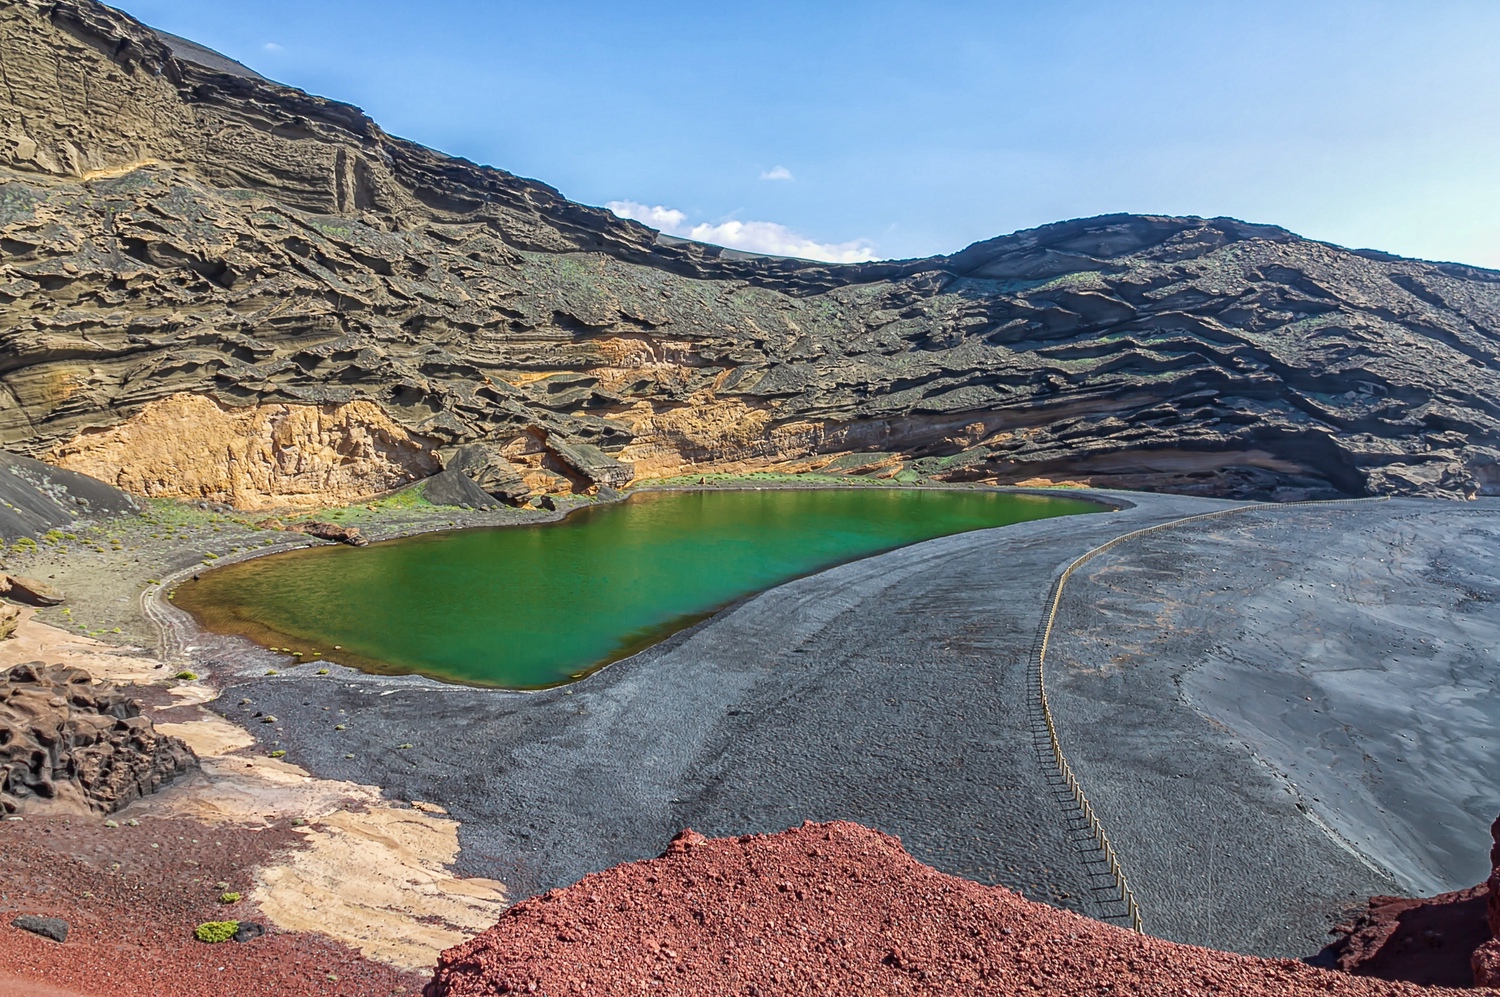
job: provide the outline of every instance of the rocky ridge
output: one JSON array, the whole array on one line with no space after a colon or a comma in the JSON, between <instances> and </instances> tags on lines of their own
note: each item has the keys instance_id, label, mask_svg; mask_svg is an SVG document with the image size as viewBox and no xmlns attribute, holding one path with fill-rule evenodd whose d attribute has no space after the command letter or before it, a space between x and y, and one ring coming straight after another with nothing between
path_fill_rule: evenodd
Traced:
<instances>
[{"instance_id":1,"label":"rocky ridge","mask_svg":"<svg viewBox=\"0 0 1500 997\"><path fill-rule=\"evenodd\" d=\"M120 483L263 505L345 499L344 491L390 484L391 446L402 474L430 474L464 448L463 474L510 501L673 474L770 469L1003 483L1042 479L1209 494L1290 498L1386 492L1463 496L1500 493L1500 273L1347 250L1231 219L1107 216L1061 223L976 244L949 257L841 266L757 256L669 238L533 182L390 137L358 109L278 85L150 29L92 0L17 0L0 12L0 346L0 444ZM183 405L192 394L267 430L265 468L250 488L190 438L174 450L128 444L147 431L155 405ZM321 425L312 435L276 431L277 421ZM366 403L368 420L335 416Z\"/></svg>"}]
</instances>

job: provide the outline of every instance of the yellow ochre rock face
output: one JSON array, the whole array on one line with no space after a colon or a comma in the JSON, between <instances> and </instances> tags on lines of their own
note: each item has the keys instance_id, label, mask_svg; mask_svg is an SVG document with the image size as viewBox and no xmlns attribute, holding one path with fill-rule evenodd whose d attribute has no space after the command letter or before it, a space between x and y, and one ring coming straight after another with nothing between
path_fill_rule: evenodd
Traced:
<instances>
[{"instance_id":1,"label":"yellow ochre rock face","mask_svg":"<svg viewBox=\"0 0 1500 997\"><path fill-rule=\"evenodd\" d=\"M397 425L375 404L361 399L338 405L260 404L237 409L199 395L179 394L149 404L124 422L108 429L87 431L53 449L48 462L99 478L136 495L220 502L249 510L282 507L311 507L350 503L397 487L440 470L440 461L428 442Z\"/></svg>"}]
</instances>

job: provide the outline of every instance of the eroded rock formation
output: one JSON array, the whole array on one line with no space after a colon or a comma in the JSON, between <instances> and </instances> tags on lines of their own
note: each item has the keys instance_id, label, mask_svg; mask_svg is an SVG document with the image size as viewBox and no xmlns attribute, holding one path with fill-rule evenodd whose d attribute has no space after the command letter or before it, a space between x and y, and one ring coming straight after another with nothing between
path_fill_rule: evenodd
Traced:
<instances>
[{"instance_id":1,"label":"eroded rock formation","mask_svg":"<svg viewBox=\"0 0 1500 997\"><path fill-rule=\"evenodd\" d=\"M13 667L0 676L0 810L5 813L46 811L111 812L155 790L197 764L192 751L181 740L155 732L151 721L142 715L139 702L114 686L94 686L87 671L36 662Z\"/></svg>"},{"instance_id":2,"label":"eroded rock formation","mask_svg":"<svg viewBox=\"0 0 1500 997\"><path fill-rule=\"evenodd\" d=\"M1219 219L1112 216L1062 223L977 244L949 257L843 266L761 257L685 242L569 201L547 186L449 157L387 135L357 109L277 85L186 45L174 50L151 30L90 0L15 0L0 9L0 289L0 444L163 487L166 468L190 468L197 490L260 503L297 474L237 479L226 461L186 436L171 455L118 442L108 457L76 449L177 394L290 413L366 402L370 428L449 452L478 443L502 461L476 473L513 502L528 493L584 490L642 476L733 469L824 467L882 476L1011 482L1039 478L1228 495L1297 497L1372 492L1500 494L1500 273L1338 249L1272 227Z\"/></svg>"}]
</instances>

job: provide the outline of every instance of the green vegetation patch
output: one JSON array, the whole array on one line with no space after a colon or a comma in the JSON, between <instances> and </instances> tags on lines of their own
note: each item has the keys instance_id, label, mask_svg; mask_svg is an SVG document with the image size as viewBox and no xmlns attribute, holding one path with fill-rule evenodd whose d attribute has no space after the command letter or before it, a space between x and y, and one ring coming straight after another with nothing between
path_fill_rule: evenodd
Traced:
<instances>
[{"instance_id":1,"label":"green vegetation patch","mask_svg":"<svg viewBox=\"0 0 1500 997\"><path fill-rule=\"evenodd\" d=\"M224 921L210 921L199 924L194 930L194 937L201 942L214 944L230 941L239 929L239 922L234 919Z\"/></svg>"}]
</instances>

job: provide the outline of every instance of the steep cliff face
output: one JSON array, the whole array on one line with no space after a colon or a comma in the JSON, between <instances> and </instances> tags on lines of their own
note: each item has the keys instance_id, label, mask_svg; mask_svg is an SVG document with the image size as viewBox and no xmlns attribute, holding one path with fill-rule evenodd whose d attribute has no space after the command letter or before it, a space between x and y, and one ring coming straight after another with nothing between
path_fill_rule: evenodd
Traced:
<instances>
[{"instance_id":1,"label":"steep cliff face","mask_svg":"<svg viewBox=\"0 0 1500 997\"><path fill-rule=\"evenodd\" d=\"M663 238L641 225L568 201L551 188L391 138L356 109L177 55L151 30L88 0L16 0L0 19L0 444L34 455L80 453L94 431L119 426L156 402L190 392L227 408L370 405L371 418L446 454L475 442L498 463L469 473L546 492L700 470L829 467L850 473L1003 482L1042 478L1226 495L1295 497L1387 491L1459 495L1500 492L1500 273L1352 252L1236 220L1115 216L1066 222L977 244L948 258L843 266L759 257ZM149 466L121 442L114 468L149 477ZM169 465L204 465L188 436ZM290 496L274 478L254 491L268 505ZM191 489L234 493L226 477Z\"/></svg>"},{"instance_id":2,"label":"steep cliff face","mask_svg":"<svg viewBox=\"0 0 1500 997\"><path fill-rule=\"evenodd\" d=\"M342 504L396 488L437 472L442 464L425 443L396 425L373 403L360 399L341 405L257 405L227 408L206 397L183 394L152 402L117 426L90 431L47 454L50 463L110 483L128 493L150 497L179 497L228 504L243 509L295 506L313 507Z\"/></svg>"}]
</instances>

